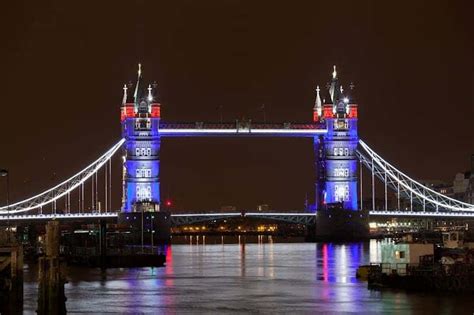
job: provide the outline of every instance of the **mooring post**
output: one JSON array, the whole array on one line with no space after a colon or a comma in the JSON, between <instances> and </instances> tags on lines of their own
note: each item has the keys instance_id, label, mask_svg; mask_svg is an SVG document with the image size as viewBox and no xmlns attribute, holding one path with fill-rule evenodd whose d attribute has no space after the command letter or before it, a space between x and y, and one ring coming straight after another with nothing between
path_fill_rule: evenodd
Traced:
<instances>
[{"instance_id":1,"label":"mooring post","mask_svg":"<svg viewBox=\"0 0 474 315\"><path fill-rule=\"evenodd\" d=\"M65 280L62 274L59 253L60 229L58 221L51 221L47 223L46 229L45 256L39 258L39 270L38 279L39 283L38 304L37 314L66 314L64 287Z\"/></svg>"},{"instance_id":2,"label":"mooring post","mask_svg":"<svg viewBox=\"0 0 474 315\"><path fill-rule=\"evenodd\" d=\"M100 265L102 269L106 268L106 264L107 246L106 238L107 236L107 224L105 220L100 220L100 229L99 234L100 238L99 243L100 261Z\"/></svg>"}]
</instances>

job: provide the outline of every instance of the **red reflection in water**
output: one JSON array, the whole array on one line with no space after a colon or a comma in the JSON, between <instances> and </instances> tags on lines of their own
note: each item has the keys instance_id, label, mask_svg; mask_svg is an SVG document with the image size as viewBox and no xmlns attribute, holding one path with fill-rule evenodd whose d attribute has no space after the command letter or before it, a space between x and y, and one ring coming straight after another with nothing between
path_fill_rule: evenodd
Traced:
<instances>
[{"instance_id":1,"label":"red reflection in water","mask_svg":"<svg viewBox=\"0 0 474 315\"><path fill-rule=\"evenodd\" d=\"M174 282L173 279L174 273L173 266L173 262L172 249L171 245L168 245L166 249L166 257L165 276L165 283L166 287L173 286Z\"/></svg>"},{"instance_id":2,"label":"red reflection in water","mask_svg":"<svg viewBox=\"0 0 474 315\"><path fill-rule=\"evenodd\" d=\"M322 252L323 254L323 280L324 282L328 282L328 248L327 244L323 244Z\"/></svg>"}]
</instances>

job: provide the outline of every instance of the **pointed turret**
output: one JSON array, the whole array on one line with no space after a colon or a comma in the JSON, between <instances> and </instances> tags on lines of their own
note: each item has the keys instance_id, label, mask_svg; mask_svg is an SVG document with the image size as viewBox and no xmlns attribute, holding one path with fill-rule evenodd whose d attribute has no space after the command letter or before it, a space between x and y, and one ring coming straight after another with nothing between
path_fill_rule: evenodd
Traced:
<instances>
[{"instance_id":1,"label":"pointed turret","mask_svg":"<svg viewBox=\"0 0 474 315\"><path fill-rule=\"evenodd\" d=\"M123 95L121 107L121 120L123 121L125 118L130 117L134 117L135 113L135 107L133 101L128 94L128 89L129 89L131 85L129 84L124 84L123 89Z\"/></svg>"},{"instance_id":2,"label":"pointed turret","mask_svg":"<svg viewBox=\"0 0 474 315\"><path fill-rule=\"evenodd\" d=\"M148 101L150 105L150 111L151 117L158 118L160 118L160 108L161 106L158 100L157 82L154 82L148 86Z\"/></svg>"},{"instance_id":3,"label":"pointed turret","mask_svg":"<svg viewBox=\"0 0 474 315\"><path fill-rule=\"evenodd\" d=\"M153 101L152 90L151 84L149 84L147 90L148 88L148 94L147 98L148 102L152 103L151 102Z\"/></svg>"},{"instance_id":4,"label":"pointed turret","mask_svg":"<svg viewBox=\"0 0 474 315\"><path fill-rule=\"evenodd\" d=\"M141 63L139 63L138 66L138 74L136 83L135 87L134 96L134 100L135 106L138 106L139 101L138 97L140 81L141 81L141 73L142 75L141 67Z\"/></svg>"},{"instance_id":5,"label":"pointed turret","mask_svg":"<svg viewBox=\"0 0 474 315\"><path fill-rule=\"evenodd\" d=\"M334 104L336 99L335 98L337 91L337 82L338 84L337 75L336 67L335 65L333 66L332 79L329 88L329 92L332 103Z\"/></svg>"},{"instance_id":6,"label":"pointed turret","mask_svg":"<svg viewBox=\"0 0 474 315\"><path fill-rule=\"evenodd\" d=\"M123 94L122 105L125 105L127 101L127 92L128 88L126 84L124 84L123 90Z\"/></svg>"},{"instance_id":7,"label":"pointed turret","mask_svg":"<svg viewBox=\"0 0 474 315\"><path fill-rule=\"evenodd\" d=\"M320 89L319 84L316 89L316 97L315 104L313 110L313 120L314 122L318 122L320 120L322 113L322 103L320 95Z\"/></svg>"}]
</instances>

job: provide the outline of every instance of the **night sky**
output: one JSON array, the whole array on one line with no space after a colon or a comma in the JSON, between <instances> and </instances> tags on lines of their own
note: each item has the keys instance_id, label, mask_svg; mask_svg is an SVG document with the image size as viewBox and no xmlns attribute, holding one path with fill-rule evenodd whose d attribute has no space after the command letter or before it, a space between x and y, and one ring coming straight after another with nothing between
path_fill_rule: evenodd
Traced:
<instances>
[{"instance_id":1,"label":"night sky","mask_svg":"<svg viewBox=\"0 0 474 315\"><path fill-rule=\"evenodd\" d=\"M76 173L120 139L119 111L123 83L136 79L137 62L142 62L145 81L157 80L162 107L162 119L166 121L218 121L220 105L226 122L244 118L261 121L264 115L259 108L265 103L267 121L311 121L315 85L325 86L335 63L344 86L354 81L359 108L359 135L382 156L414 178L452 180L456 172L467 170L474 147L474 30L473 1L312 1L218 1L56 1L8 1L2 5L0 17L1 52L1 81L0 168L9 168L13 200L41 191ZM195 138L190 139L163 139L161 155L161 189L164 198L172 198L177 209L213 209L225 204L253 210L257 204L268 203L275 209L301 209L306 195L313 199L314 164L311 139L257 138ZM120 208L120 160L114 159L114 208ZM0 202L4 203L4 186L2 182Z\"/></svg>"}]
</instances>

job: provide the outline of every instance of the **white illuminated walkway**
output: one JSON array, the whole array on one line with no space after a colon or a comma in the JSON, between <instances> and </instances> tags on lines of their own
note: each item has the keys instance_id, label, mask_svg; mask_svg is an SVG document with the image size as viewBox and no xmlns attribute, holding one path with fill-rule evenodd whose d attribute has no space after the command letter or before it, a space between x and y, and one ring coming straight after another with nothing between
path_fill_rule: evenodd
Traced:
<instances>
[{"instance_id":1,"label":"white illuminated walkway","mask_svg":"<svg viewBox=\"0 0 474 315\"><path fill-rule=\"evenodd\" d=\"M320 124L310 123L253 123L245 121L244 122L228 123L160 123L159 133L161 137L192 137L215 136L265 136L304 137L313 137L317 135L321 135L327 133L327 129Z\"/></svg>"},{"instance_id":2,"label":"white illuminated walkway","mask_svg":"<svg viewBox=\"0 0 474 315\"><path fill-rule=\"evenodd\" d=\"M268 219L298 224L314 224L318 213L293 213L289 212L263 213L262 212L254 213L249 212L243 214L239 212L233 213L199 213L177 214L171 214L171 220L174 225L180 225L191 224L215 220L219 220L242 217ZM4 215L0 216L0 222L9 220L13 222L38 221L60 220L61 221L93 221L107 219L117 219L120 212L96 213L81 213L59 214L34 214L12 215L8 216ZM407 211L385 211L375 210L369 212L370 217L378 217L419 218L428 218L459 219L474 218L474 212L427 212L419 211L415 212Z\"/></svg>"}]
</instances>

